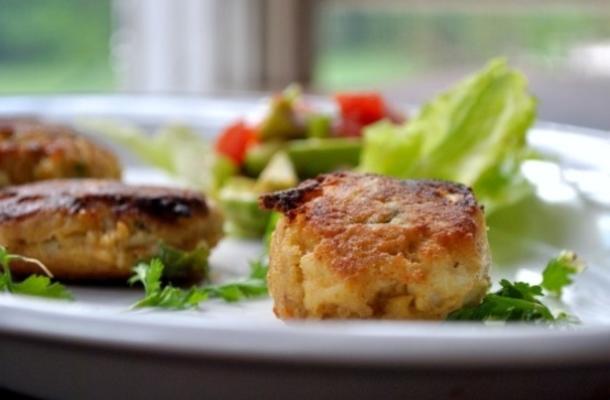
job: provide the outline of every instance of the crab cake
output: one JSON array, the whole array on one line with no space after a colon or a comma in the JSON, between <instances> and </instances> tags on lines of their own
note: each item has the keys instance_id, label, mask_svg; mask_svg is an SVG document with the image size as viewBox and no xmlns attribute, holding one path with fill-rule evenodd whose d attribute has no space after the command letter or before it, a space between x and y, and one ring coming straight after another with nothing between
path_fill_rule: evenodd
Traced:
<instances>
[{"instance_id":1,"label":"crab cake","mask_svg":"<svg viewBox=\"0 0 610 400\"><path fill-rule=\"evenodd\" d=\"M303 318L325 319L332 318L436 319L442 319L449 313L465 305L478 303L489 286L488 272L490 261L484 214L469 188L459 184L436 181L399 180L370 174L334 173L305 181L293 189L261 196L260 203L263 208L284 213L271 239L268 281L276 315L282 319Z\"/></svg>"},{"instance_id":2,"label":"crab cake","mask_svg":"<svg viewBox=\"0 0 610 400\"><path fill-rule=\"evenodd\" d=\"M36 181L58 178L81 178L88 177L97 178L120 179L121 170L118 160L110 151L91 141L69 127L40 122L34 119L0 119L0 187L13 184L20 184Z\"/></svg>"},{"instance_id":3,"label":"crab cake","mask_svg":"<svg viewBox=\"0 0 610 400\"><path fill-rule=\"evenodd\" d=\"M14 253L40 259L57 278L91 280L122 279L131 276L131 269L136 262L149 258L168 248L185 251L214 246L222 237L222 218L216 208L197 192L172 188L127 185L117 181L86 179L72 180L54 180L0 189L0 243ZM35 266L13 262L10 267L16 274L39 273Z\"/></svg>"}]
</instances>

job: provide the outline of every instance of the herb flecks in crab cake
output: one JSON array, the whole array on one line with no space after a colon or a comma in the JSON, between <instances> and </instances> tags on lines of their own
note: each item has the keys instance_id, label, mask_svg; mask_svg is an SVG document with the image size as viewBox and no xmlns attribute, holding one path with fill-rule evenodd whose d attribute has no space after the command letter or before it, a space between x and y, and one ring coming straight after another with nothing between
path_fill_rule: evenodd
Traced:
<instances>
[{"instance_id":1,"label":"herb flecks in crab cake","mask_svg":"<svg viewBox=\"0 0 610 400\"><path fill-rule=\"evenodd\" d=\"M462 185L446 182L422 180L401 180L369 174L333 173L302 182L297 188L261 196L260 203L263 208L284 213L273 235L270 247L269 289L274 301L274 311L281 319L304 318L324 319L329 318L443 319L449 313L465 305L478 303L489 287L489 271L490 258L483 210L477 203L470 189Z\"/></svg>"}]
</instances>

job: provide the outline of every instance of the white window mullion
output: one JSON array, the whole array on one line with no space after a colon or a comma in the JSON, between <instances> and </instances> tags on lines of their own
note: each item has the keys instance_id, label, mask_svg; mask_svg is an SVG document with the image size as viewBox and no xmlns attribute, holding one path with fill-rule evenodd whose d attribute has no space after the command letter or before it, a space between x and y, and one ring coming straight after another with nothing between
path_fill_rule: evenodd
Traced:
<instances>
[{"instance_id":1,"label":"white window mullion","mask_svg":"<svg viewBox=\"0 0 610 400\"><path fill-rule=\"evenodd\" d=\"M309 18L301 18L301 13L309 2L302 0L116 0L115 6L118 16L119 32L115 51L118 57L118 70L124 89L132 91L155 92L209 92L228 89L260 89L284 85L288 82L306 77L308 65L309 47L303 37L308 28L300 25L309 24Z\"/></svg>"}]
</instances>

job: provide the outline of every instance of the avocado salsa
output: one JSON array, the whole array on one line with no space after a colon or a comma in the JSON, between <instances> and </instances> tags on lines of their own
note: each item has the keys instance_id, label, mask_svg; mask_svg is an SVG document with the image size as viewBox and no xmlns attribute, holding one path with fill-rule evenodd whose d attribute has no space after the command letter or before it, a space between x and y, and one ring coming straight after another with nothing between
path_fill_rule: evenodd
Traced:
<instances>
[{"instance_id":1,"label":"avocado salsa","mask_svg":"<svg viewBox=\"0 0 610 400\"><path fill-rule=\"evenodd\" d=\"M298 87L291 86L282 92L275 94L270 100L267 112L258 124L249 124L241 119L230 124L217 137L214 147L216 152L230 160L238 173L226 179L217 196L226 215L228 233L243 237L259 237L263 235L271 213L258 209L257 200L261 193L294 187L302 180L324 173L344 169L351 169L358 165L362 148L362 132L364 127L384 119L394 123L402 123L406 119L403 115L389 108L381 95L373 92L346 93L336 94L333 98L338 110L337 116L321 112L311 107L301 95Z\"/></svg>"}]
</instances>

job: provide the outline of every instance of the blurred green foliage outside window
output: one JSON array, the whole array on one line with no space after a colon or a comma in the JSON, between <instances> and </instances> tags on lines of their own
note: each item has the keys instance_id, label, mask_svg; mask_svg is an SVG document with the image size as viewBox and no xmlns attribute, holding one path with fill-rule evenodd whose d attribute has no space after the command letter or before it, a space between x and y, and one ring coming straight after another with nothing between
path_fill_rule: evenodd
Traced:
<instances>
[{"instance_id":1,"label":"blurred green foliage outside window","mask_svg":"<svg viewBox=\"0 0 610 400\"><path fill-rule=\"evenodd\" d=\"M313 75L316 86L327 89L342 89L357 86L383 85L398 80L408 79L431 70L460 67L476 68L488 59L501 55L537 69L559 69L568 67L570 52L579 46L610 38L610 13L580 6L579 1L555 5L549 4L537 5L535 1L528 7L513 6L510 1L495 5L486 5L487 9L481 10L481 4L467 1L456 1L463 8L443 9L430 2L428 7L414 7L414 2L394 3L387 7L376 6L358 7L339 1L321 3L316 16L316 62Z\"/></svg>"},{"instance_id":2,"label":"blurred green foliage outside window","mask_svg":"<svg viewBox=\"0 0 610 400\"><path fill-rule=\"evenodd\" d=\"M110 55L111 23L111 0L48 0L44 1L0 0L0 93L30 93L53 92L94 91L109 91L115 87Z\"/></svg>"}]
</instances>

